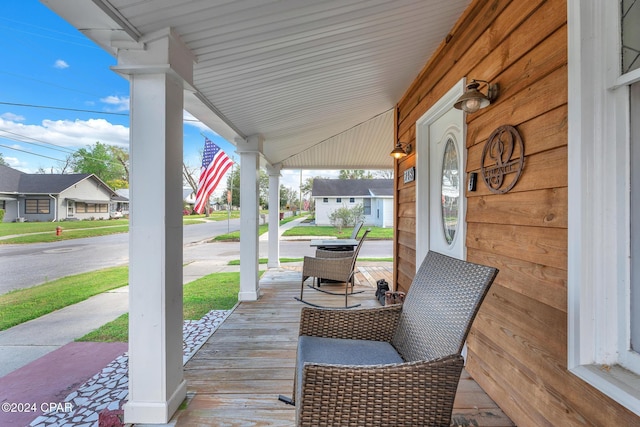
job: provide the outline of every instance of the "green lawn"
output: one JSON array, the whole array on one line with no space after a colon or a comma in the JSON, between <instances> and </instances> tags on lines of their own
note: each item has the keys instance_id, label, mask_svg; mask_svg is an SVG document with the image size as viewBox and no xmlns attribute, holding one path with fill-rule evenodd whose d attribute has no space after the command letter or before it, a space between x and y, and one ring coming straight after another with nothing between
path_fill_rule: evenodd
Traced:
<instances>
[{"instance_id":1,"label":"green lawn","mask_svg":"<svg viewBox=\"0 0 640 427\"><path fill-rule=\"evenodd\" d=\"M129 228L129 219L118 219L116 220L75 221L50 222L0 223L0 237L19 234L23 236L4 239L0 239L0 244L22 244L51 242L88 237L93 237L128 232ZM298 226L284 232L284 236L334 236L338 238L348 238L351 234L351 228L343 229L341 233L337 228L329 226ZM188 225L200 223L207 221L217 221L227 219L227 211L216 211L211 213L209 217L202 215L191 215L183 217L183 225ZM393 228L370 227L369 239L393 239ZM240 232L236 231L226 234L217 236L214 241L240 241ZM301 215L284 218L279 224L282 225L302 216ZM267 233L269 224L261 224L259 228L259 234ZM231 211L231 217L236 219L240 216L240 211ZM63 232L59 235L56 234L56 227L61 227ZM360 235L365 231L361 230Z\"/></svg>"},{"instance_id":2,"label":"green lawn","mask_svg":"<svg viewBox=\"0 0 640 427\"><path fill-rule=\"evenodd\" d=\"M240 217L240 210L231 210L229 215L228 211L224 210L225 211L214 211L210 213L208 217L204 214L191 215L185 216L185 218L198 219L204 220L219 221L226 220L230 217L231 219L235 219Z\"/></svg>"},{"instance_id":3,"label":"green lawn","mask_svg":"<svg viewBox=\"0 0 640 427\"><path fill-rule=\"evenodd\" d=\"M128 266L121 266L65 277L30 288L13 291L6 294L0 295L0 330L4 330L16 325L84 300L90 297L128 284Z\"/></svg>"},{"instance_id":4,"label":"green lawn","mask_svg":"<svg viewBox=\"0 0 640 427\"><path fill-rule=\"evenodd\" d=\"M240 231L235 231L233 232L217 236L212 240L217 241L240 241ZM299 216L294 216L288 217L278 222L282 225L294 220L295 219L300 217L302 215L297 215ZM258 235L268 232L268 223L266 224L259 225Z\"/></svg>"},{"instance_id":5,"label":"green lawn","mask_svg":"<svg viewBox=\"0 0 640 427\"><path fill-rule=\"evenodd\" d=\"M0 296L0 330L5 330L11 327L85 300L90 297L128 284L128 266L121 266L62 278L30 288L10 292ZM188 320L198 320L211 310L229 310L236 304L239 290L239 273L215 273L196 280L184 286L184 318ZM126 314L78 340L86 341L127 341L128 331L128 315Z\"/></svg>"},{"instance_id":6,"label":"green lawn","mask_svg":"<svg viewBox=\"0 0 640 427\"><path fill-rule=\"evenodd\" d=\"M46 232L50 232L55 235L56 227L61 226L63 231L85 228L107 227L116 226L128 226L129 221L126 219L118 219L114 220L77 221L47 222L34 222L14 223L4 222L0 223L0 236Z\"/></svg>"},{"instance_id":7,"label":"green lawn","mask_svg":"<svg viewBox=\"0 0 640 427\"><path fill-rule=\"evenodd\" d=\"M313 237L320 236L333 236L337 238L349 238L353 228L345 228L340 232L336 227L330 226L297 226L285 231L282 235L287 236L309 236ZM370 228L371 230L367 237L369 239L393 239L393 228L387 228L363 226L358 235L360 238L366 229Z\"/></svg>"},{"instance_id":8,"label":"green lawn","mask_svg":"<svg viewBox=\"0 0 640 427\"><path fill-rule=\"evenodd\" d=\"M215 273L196 280L185 285L183 289L183 311L185 320L198 320L212 310L227 310L233 308L237 302L237 297L239 290L239 272L231 273ZM124 314L113 321L106 324L94 331L76 340L77 341L106 342L128 342L128 314Z\"/></svg>"},{"instance_id":9,"label":"green lawn","mask_svg":"<svg viewBox=\"0 0 640 427\"><path fill-rule=\"evenodd\" d=\"M89 237L94 237L119 233L125 233L129 231L129 219L119 219L117 220L73 221L51 222L0 223L0 237L18 234L22 236L4 239L0 239L0 244L16 244L43 243ZM183 225L201 224L207 221L202 214L192 216L183 216ZM56 234L56 227L61 227L63 232L59 235ZM215 220L210 217L209 220Z\"/></svg>"},{"instance_id":10,"label":"green lawn","mask_svg":"<svg viewBox=\"0 0 640 427\"><path fill-rule=\"evenodd\" d=\"M89 237L94 237L128 232L129 228L128 224L126 225L122 225L82 229L66 229L64 226L61 235L56 234L55 230L49 233L43 234L26 234L21 236L0 240L0 244L19 244L40 243L44 243L75 239Z\"/></svg>"},{"instance_id":11,"label":"green lawn","mask_svg":"<svg viewBox=\"0 0 640 427\"><path fill-rule=\"evenodd\" d=\"M240 230L220 235L213 238L213 241L232 242L240 240ZM259 225L258 236L268 231L268 224Z\"/></svg>"},{"instance_id":12,"label":"green lawn","mask_svg":"<svg viewBox=\"0 0 640 427\"><path fill-rule=\"evenodd\" d=\"M92 237L129 232L129 219L118 219L116 220L98 220L74 221L10 223L0 222L0 237L14 235L22 235L14 238L0 239L0 244L15 244L44 243L88 237ZM208 217L204 215L189 215L183 217L183 224L187 225L203 223L207 221L222 221L228 218L228 211L214 211ZM239 231L226 238L220 240L239 240ZM240 210L231 211L231 218L239 218ZM59 235L56 234L56 227L61 227L63 232Z\"/></svg>"}]
</instances>

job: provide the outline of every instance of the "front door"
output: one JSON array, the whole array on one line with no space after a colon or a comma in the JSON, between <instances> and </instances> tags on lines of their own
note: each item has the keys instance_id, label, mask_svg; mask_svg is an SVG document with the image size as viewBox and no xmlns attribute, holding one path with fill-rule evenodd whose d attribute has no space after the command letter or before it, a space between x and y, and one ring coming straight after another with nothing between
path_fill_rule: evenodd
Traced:
<instances>
[{"instance_id":1,"label":"front door","mask_svg":"<svg viewBox=\"0 0 640 427\"><path fill-rule=\"evenodd\" d=\"M452 89L418 121L417 128L417 213L416 233L417 231L416 262L419 266L426 253L430 250L465 260L465 213L466 209L465 198L465 159L466 149L464 135L464 113L460 110L454 109L453 104L464 90L464 80Z\"/></svg>"},{"instance_id":2,"label":"front door","mask_svg":"<svg viewBox=\"0 0 640 427\"><path fill-rule=\"evenodd\" d=\"M462 132L457 119L462 112L455 109L451 109L431 125L429 139L429 157L430 161L429 176L429 195L430 237L429 246L431 250L461 259L465 258L464 223L464 189L462 184L464 180L463 155L465 148L461 138Z\"/></svg>"}]
</instances>

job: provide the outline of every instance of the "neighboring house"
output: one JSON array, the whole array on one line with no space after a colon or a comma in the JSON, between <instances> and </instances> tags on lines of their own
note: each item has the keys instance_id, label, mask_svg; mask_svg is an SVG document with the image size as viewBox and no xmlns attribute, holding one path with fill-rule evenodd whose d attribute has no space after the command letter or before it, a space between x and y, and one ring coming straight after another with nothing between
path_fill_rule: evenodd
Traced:
<instances>
[{"instance_id":1,"label":"neighboring house","mask_svg":"<svg viewBox=\"0 0 640 427\"><path fill-rule=\"evenodd\" d=\"M77 219L109 219L110 205L116 194L109 186L93 174L28 174L0 164L0 208L5 210L4 222L23 221L55 221Z\"/></svg>"},{"instance_id":2,"label":"neighboring house","mask_svg":"<svg viewBox=\"0 0 640 427\"><path fill-rule=\"evenodd\" d=\"M183 188L183 204L187 207L188 205L190 212L194 208L196 200L196 193L193 189L189 188ZM226 209L226 206L222 206L218 201L213 201L213 203L210 199L210 206L211 210L216 211Z\"/></svg>"},{"instance_id":3,"label":"neighboring house","mask_svg":"<svg viewBox=\"0 0 640 427\"><path fill-rule=\"evenodd\" d=\"M196 193L193 189L189 188L183 188L183 202L185 205L189 205L192 210L194 206L196 198Z\"/></svg>"},{"instance_id":4,"label":"neighboring house","mask_svg":"<svg viewBox=\"0 0 640 427\"><path fill-rule=\"evenodd\" d=\"M129 189L127 188L125 189L120 189L116 190L116 195L111 199L110 208L110 218L118 218L130 215L129 214Z\"/></svg>"},{"instance_id":5,"label":"neighboring house","mask_svg":"<svg viewBox=\"0 0 640 427\"><path fill-rule=\"evenodd\" d=\"M357 180L335 179L314 179L311 196L315 203L315 220L317 225L331 225L329 215L337 209L343 207L352 208L359 204L364 206L364 225L383 227L393 227L393 179L361 179Z\"/></svg>"}]
</instances>

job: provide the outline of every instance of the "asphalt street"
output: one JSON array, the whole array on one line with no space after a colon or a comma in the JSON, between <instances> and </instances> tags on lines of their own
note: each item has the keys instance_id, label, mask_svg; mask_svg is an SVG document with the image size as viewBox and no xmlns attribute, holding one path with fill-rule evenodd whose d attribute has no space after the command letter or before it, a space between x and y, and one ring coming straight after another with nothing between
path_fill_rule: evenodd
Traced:
<instances>
[{"instance_id":1,"label":"asphalt street","mask_svg":"<svg viewBox=\"0 0 640 427\"><path fill-rule=\"evenodd\" d=\"M114 266L127 264L129 259L128 246L128 233L55 242L23 245L0 245L0 295L14 289L25 288L66 276ZM230 260L239 259L239 242L229 242L205 243L215 236L239 229L240 219L210 222L185 226L183 230L183 259L184 263L205 259L210 260L214 259L224 266ZM298 258L307 255L313 255L316 249L309 247L309 241L296 241L282 240L280 244L280 257ZM392 257L392 241L377 241L369 240L362 246L360 257ZM268 241L260 241L259 257L268 258Z\"/></svg>"}]
</instances>

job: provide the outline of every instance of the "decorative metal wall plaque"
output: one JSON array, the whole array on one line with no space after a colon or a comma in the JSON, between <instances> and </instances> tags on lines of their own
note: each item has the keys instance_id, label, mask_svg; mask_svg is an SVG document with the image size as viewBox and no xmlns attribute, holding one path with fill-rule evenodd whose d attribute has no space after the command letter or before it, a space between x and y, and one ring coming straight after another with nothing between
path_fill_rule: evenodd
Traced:
<instances>
[{"instance_id":1,"label":"decorative metal wall plaque","mask_svg":"<svg viewBox=\"0 0 640 427\"><path fill-rule=\"evenodd\" d=\"M498 194L503 194L511 190L517 182L522 172L524 165L524 147L522 139L515 127L509 125L505 125L496 129L490 136L483 150L481 171L483 180L491 192Z\"/></svg>"}]
</instances>

